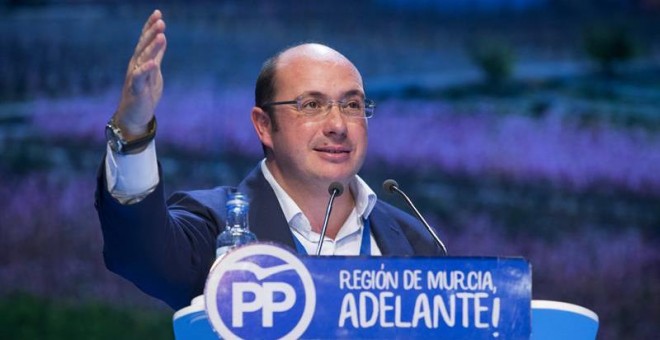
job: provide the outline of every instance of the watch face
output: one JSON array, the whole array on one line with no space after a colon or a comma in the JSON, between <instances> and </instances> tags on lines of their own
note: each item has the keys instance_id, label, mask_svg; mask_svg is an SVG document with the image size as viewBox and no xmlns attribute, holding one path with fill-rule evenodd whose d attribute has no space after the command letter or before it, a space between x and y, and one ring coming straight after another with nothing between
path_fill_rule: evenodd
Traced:
<instances>
[{"instance_id":1,"label":"watch face","mask_svg":"<svg viewBox=\"0 0 660 340\"><path fill-rule=\"evenodd\" d=\"M123 148L122 149L123 144L118 139L114 139L111 143L111 147L113 150L114 151L118 153L121 153Z\"/></svg>"},{"instance_id":2,"label":"watch face","mask_svg":"<svg viewBox=\"0 0 660 340\"><path fill-rule=\"evenodd\" d=\"M119 137L115 132L113 128L109 125L107 125L105 130L106 138L108 144L113 151L118 153L121 152L122 146L122 144Z\"/></svg>"}]
</instances>

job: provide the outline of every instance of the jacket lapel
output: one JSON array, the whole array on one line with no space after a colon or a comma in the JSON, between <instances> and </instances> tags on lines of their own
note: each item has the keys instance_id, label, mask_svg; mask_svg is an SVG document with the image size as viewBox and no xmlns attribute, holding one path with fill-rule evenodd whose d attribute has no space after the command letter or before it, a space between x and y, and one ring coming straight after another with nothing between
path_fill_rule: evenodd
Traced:
<instances>
[{"instance_id":1,"label":"jacket lapel","mask_svg":"<svg viewBox=\"0 0 660 340\"><path fill-rule=\"evenodd\" d=\"M238 190L247 194L250 201L249 219L250 229L256 234L258 241L272 241L289 247L295 252L296 249L291 231L274 192L269 184L264 177L258 164L238 186Z\"/></svg>"}]
</instances>

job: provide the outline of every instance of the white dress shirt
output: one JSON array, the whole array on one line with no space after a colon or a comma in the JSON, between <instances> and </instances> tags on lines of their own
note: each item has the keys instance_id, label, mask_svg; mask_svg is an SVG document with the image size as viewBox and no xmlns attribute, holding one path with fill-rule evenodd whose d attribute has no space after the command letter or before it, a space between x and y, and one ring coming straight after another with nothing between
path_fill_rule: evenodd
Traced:
<instances>
[{"instance_id":1,"label":"white dress shirt","mask_svg":"<svg viewBox=\"0 0 660 340\"><path fill-rule=\"evenodd\" d=\"M359 255L362 239L362 233L364 226L364 218L367 218L376 203L376 195L362 179L356 175L349 188L355 199L355 206L337 234L334 240L326 236L324 239L320 255ZM320 238L320 234L312 230L310 222L299 207L276 181L263 160L260 165L265 178L273 189L293 234L309 254L315 254ZM382 255L371 232L370 233L371 255Z\"/></svg>"},{"instance_id":2,"label":"white dress shirt","mask_svg":"<svg viewBox=\"0 0 660 340\"><path fill-rule=\"evenodd\" d=\"M154 140L142 152L131 155L122 155L116 154L107 146L105 164L107 188L111 195L123 204L137 203L153 191L158 184L159 178L155 144ZM351 182L349 188L355 199L355 207L336 235L335 239L324 237L321 255L359 255L362 239L362 233L364 226L364 221L369 215L377 200L376 194L371 189L357 174L355 180ZM293 234L309 254L315 254L319 240L320 234L311 230L311 225L298 206L276 181L263 160L260 164L263 175L274 191L286 219ZM369 241L371 245L371 255L382 255L371 232Z\"/></svg>"}]
</instances>

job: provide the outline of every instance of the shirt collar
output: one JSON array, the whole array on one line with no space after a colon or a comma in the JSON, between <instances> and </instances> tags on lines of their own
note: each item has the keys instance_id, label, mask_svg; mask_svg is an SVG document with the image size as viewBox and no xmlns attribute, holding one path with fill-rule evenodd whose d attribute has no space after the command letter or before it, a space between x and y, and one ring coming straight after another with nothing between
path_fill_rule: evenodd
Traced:
<instances>
[{"instance_id":1,"label":"shirt collar","mask_svg":"<svg viewBox=\"0 0 660 340\"><path fill-rule=\"evenodd\" d=\"M350 192L354 194L355 204L355 210L358 215L366 220L376 204L377 197L374 191L357 175L354 180L349 183ZM266 165L265 158L260 162L260 167L265 178L272 188L278 200L287 221L290 225L296 215L304 215L299 207L274 178L272 174Z\"/></svg>"}]
</instances>

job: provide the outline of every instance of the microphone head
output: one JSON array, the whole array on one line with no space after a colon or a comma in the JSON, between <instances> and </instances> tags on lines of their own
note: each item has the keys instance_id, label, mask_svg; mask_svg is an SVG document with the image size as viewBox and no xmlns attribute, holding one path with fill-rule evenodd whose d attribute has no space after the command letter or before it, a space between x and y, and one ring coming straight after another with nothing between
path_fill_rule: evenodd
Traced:
<instances>
[{"instance_id":1,"label":"microphone head","mask_svg":"<svg viewBox=\"0 0 660 340\"><path fill-rule=\"evenodd\" d=\"M390 193L394 193L395 189L399 187L398 183L394 180L392 179L388 179L383 182L383 188L386 192Z\"/></svg>"},{"instance_id":2,"label":"microphone head","mask_svg":"<svg viewBox=\"0 0 660 340\"><path fill-rule=\"evenodd\" d=\"M329 194L332 195L336 192L335 198L341 196L344 190L344 188L342 184L338 182L333 182L329 185L328 190Z\"/></svg>"}]
</instances>

